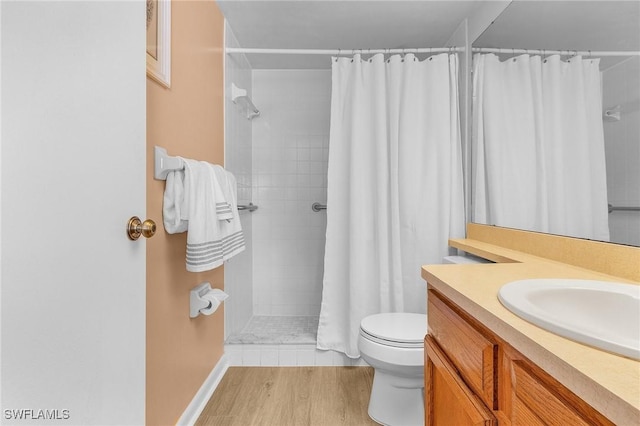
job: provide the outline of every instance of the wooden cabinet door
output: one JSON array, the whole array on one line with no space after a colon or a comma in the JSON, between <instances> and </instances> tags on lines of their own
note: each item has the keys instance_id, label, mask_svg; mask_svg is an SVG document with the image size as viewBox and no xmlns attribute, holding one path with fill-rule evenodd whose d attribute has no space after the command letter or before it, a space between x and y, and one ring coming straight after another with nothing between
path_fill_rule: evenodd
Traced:
<instances>
[{"instance_id":1,"label":"wooden cabinet door","mask_svg":"<svg viewBox=\"0 0 640 426\"><path fill-rule=\"evenodd\" d=\"M489 408L498 409L497 393L495 375L498 350L498 345L494 338L486 332L480 332L481 328L463 313L448 302L436 292L429 290L428 297L428 312L429 334L435 339L442 350L474 393L480 397Z\"/></svg>"},{"instance_id":2,"label":"wooden cabinet door","mask_svg":"<svg viewBox=\"0 0 640 426\"><path fill-rule=\"evenodd\" d=\"M425 378L426 382L425 395L425 425L430 426L483 426L498 425L492 413L468 387L458 375L455 369L440 348L435 340L428 335L425 339Z\"/></svg>"},{"instance_id":3,"label":"wooden cabinet door","mask_svg":"<svg viewBox=\"0 0 640 426\"><path fill-rule=\"evenodd\" d=\"M523 360L509 360L505 361L510 365L510 390L511 422L513 426L557 425L561 426L612 425L612 423L595 410L554 380L541 371L531 363Z\"/></svg>"}]
</instances>

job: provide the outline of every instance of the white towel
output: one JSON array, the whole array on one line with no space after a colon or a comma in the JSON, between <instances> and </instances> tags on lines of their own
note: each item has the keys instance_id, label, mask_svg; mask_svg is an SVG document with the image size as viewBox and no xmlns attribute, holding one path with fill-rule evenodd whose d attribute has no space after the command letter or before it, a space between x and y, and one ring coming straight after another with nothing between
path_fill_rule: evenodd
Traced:
<instances>
[{"instance_id":1,"label":"white towel","mask_svg":"<svg viewBox=\"0 0 640 426\"><path fill-rule=\"evenodd\" d=\"M221 225L225 233L228 237L224 240L224 252L223 259L227 260L241 252L245 249L245 243L241 226L237 205L237 183L234 175L218 165L212 165L213 170L218 183L224 195L225 200L229 203L232 215L232 219Z\"/></svg>"},{"instance_id":2,"label":"white towel","mask_svg":"<svg viewBox=\"0 0 640 426\"><path fill-rule=\"evenodd\" d=\"M169 234L181 233L187 231L188 224L187 217L182 215L182 210L184 202L184 170L170 171L167 176L163 202L163 221L165 229Z\"/></svg>"},{"instance_id":3,"label":"white towel","mask_svg":"<svg viewBox=\"0 0 640 426\"><path fill-rule=\"evenodd\" d=\"M225 181L225 191L222 190L213 165L205 162L183 159L185 166L184 171L169 172L164 198L163 219L168 234L188 231L186 254L186 269L194 273L213 269L221 265L226 260L244 249L244 240L235 200L235 191L231 191L232 200L227 200L225 194L229 193L226 187L229 183Z\"/></svg>"}]
</instances>

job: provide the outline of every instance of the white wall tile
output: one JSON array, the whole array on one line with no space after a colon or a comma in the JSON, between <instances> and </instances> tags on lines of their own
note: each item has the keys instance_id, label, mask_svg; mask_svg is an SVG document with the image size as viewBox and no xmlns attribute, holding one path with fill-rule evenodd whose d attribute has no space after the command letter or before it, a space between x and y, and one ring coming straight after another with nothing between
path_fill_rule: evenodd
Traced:
<instances>
[{"instance_id":1,"label":"white wall tile","mask_svg":"<svg viewBox=\"0 0 640 426\"><path fill-rule=\"evenodd\" d=\"M316 366L315 361L316 349L299 349L297 352L297 366Z\"/></svg>"},{"instance_id":2,"label":"white wall tile","mask_svg":"<svg viewBox=\"0 0 640 426\"><path fill-rule=\"evenodd\" d=\"M333 351L324 351L316 349L314 345L309 344L299 345L266 345L244 344L235 344L231 345L225 345L225 353L228 357L231 366L367 366L367 363L360 359L352 359L341 353Z\"/></svg>"},{"instance_id":3,"label":"white wall tile","mask_svg":"<svg viewBox=\"0 0 640 426\"><path fill-rule=\"evenodd\" d=\"M310 208L313 201L326 202L326 180L327 162L326 149L328 145L331 80L330 71L296 70L255 70L252 74L253 100L264 113L253 122L253 193L260 206L253 219L253 244L254 314L287 315L318 315L320 301L317 290L322 285L322 269L318 267L323 261L326 220L324 213L313 213Z\"/></svg>"},{"instance_id":4,"label":"white wall tile","mask_svg":"<svg viewBox=\"0 0 640 426\"><path fill-rule=\"evenodd\" d=\"M230 366L243 366L242 349L242 345L225 345L225 353L228 358Z\"/></svg>"},{"instance_id":5,"label":"white wall tile","mask_svg":"<svg viewBox=\"0 0 640 426\"><path fill-rule=\"evenodd\" d=\"M314 365L321 366L334 366L339 359L335 356L336 352L329 350L317 350L315 359L317 363Z\"/></svg>"},{"instance_id":6,"label":"white wall tile","mask_svg":"<svg viewBox=\"0 0 640 426\"><path fill-rule=\"evenodd\" d=\"M279 354L279 366L297 366L297 350L288 345L284 345L280 347Z\"/></svg>"},{"instance_id":7,"label":"white wall tile","mask_svg":"<svg viewBox=\"0 0 640 426\"><path fill-rule=\"evenodd\" d=\"M258 348L252 348L248 345L246 345L242 353L242 366L261 366L261 350ZM249 347L249 349L246 348Z\"/></svg>"},{"instance_id":8,"label":"white wall tile","mask_svg":"<svg viewBox=\"0 0 640 426\"><path fill-rule=\"evenodd\" d=\"M279 366L279 351L276 349L265 349L261 351L261 366Z\"/></svg>"}]
</instances>

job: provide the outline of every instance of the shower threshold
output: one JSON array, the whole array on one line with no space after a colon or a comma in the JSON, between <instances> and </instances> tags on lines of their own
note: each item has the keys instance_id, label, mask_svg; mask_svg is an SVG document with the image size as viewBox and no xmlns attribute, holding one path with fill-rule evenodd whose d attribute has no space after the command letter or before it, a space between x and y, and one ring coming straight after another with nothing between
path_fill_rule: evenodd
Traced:
<instances>
[{"instance_id":1,"label":"shower threshold","mask_svg":"<svg viewBox=\"0 0 640 426\"><path fill-rule=\"evenodd\" d=\"M315 344L317 338L318 316L253 316L241 332L230 335L225 344Z\"/></svg>"}]
</instances>

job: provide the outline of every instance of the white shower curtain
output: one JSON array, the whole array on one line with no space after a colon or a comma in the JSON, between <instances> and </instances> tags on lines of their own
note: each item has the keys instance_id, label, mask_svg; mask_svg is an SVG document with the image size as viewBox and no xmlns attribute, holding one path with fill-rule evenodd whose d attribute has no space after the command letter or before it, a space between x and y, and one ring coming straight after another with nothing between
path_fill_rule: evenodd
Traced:
<instances>
[{"instance_id":1,"label":"white shower curtain","mask_svg":"<svg viewBox=\"0 0 640 426\"><path fill-rule=\"evenodd\" d=\"M328 170L327 228L322 301L317 340L317 348L341 351L352 357L358 357L357 339L360 321L367 315L385 312L426 312L426 284L421 278L421 265L440 262L448 253L447 239L464 236L464 213L457 80L457 56L444 54L420 61L412 53L404 56L392 56L386 62L381 54L364 61L358 54L353 58L333 58L330 142Z\"/></svg>"},{"instance_id":2,"label":"white shower curtain","mask_svg":"<svg viewBox=\"0 0 640 426\"><path fill-rule=\"evenodd\" d=\"M557 55L543 59L539 56L524 55L501 62L494 54L477 54L474 58L472 156L473 160L472 197L474 222L608 241L609 237L601 87L599 59L585 60L578 56L563 62Z\"/></svg>"}]
</instances>

